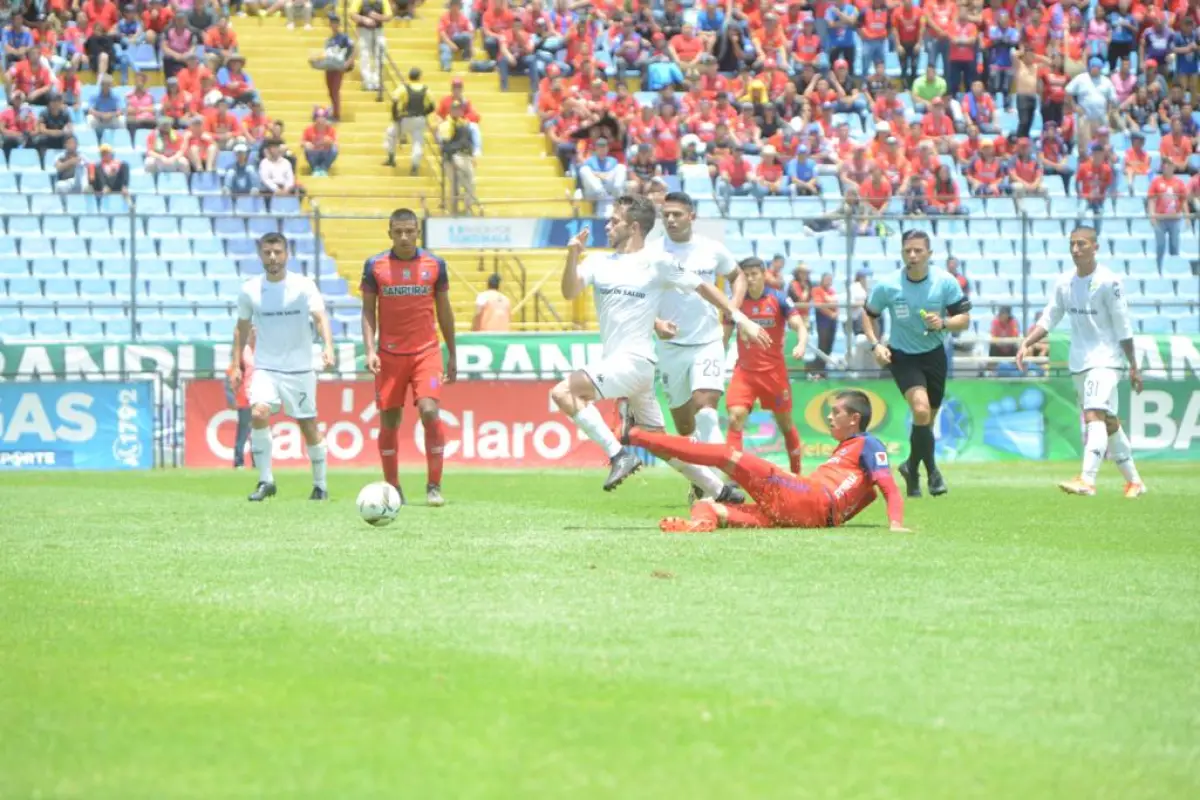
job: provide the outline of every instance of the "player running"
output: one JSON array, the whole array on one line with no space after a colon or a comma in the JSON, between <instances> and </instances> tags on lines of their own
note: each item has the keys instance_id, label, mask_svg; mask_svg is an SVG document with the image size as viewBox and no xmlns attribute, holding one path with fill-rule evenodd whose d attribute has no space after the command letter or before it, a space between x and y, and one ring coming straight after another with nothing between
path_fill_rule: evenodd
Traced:
<instances>
[{"instance_id":1,"label":"player running","mask_svg":"<svg viewBox=\"0 0 1200 800\"><path fill-rule=\"evenodd\" d=\"M404 502L398 474L398 432L404 405L410 391L422 422L427 466L426 498L428 506L441 507L446 503L441 491L443 465L444 435L439 415L441 386L456 381L456 345L454 316L448 293L448 272L444 260L416 245L421 231L417 215L407 208L393 211L388 225L393 247L366 260L360 285L362 301L362 330L367 367L374 374L380 421L378 447L385 480L399 491ZM439 327L448 351L444 373L438 335Z\"/></svg>"},{"instance_id":2,"label":"player running","mask_svg":"<svg viewBox=\"0 0 1200 800\"><path fill-rule=\"evenodd\" d=\"M791 472L800 474L802 453L800 436L792 418L792 402L789 377L784 357L785 326L797 332L799 339L791 354L794 359L801 360L807 347L808 332L800 313L783 291L767 287L765 266L761 259L751 257L740 262L739 267L748 287L740 311L768 332L773 342L768 348L740 348L726 399L729 421L728 442L735 450L741 450L743 443L743 431L748 416L756 401L763 410L772 412L786 444Z\"/></svg>"},{"instance_id":3,"label":"player running","mask_svg":"<svg viewBox=\"0 0 1200 800\"><path fill-rule=\"evenodd\" d=\"M676 430L681 435L689 436L694 433L699 441L717 443L723 441L719 423L718 409L725 386L726 353L721 319L716 309L696 293L667 292L663 297L656 321L658 368ZM692 233L696 215L692 199L684 191L666 194L661 211L666 235L649 248L667 254L704 282L715 284L719 276L732 282L732 304L739 308L746 287L745 278L739 273L733 256L721 243Z\"/></svg>"},{"instance_id":4,"label":"player running","mask_svg":"<svg viewBox=\"0 0 1200 800\"><path fill-rule=\"evenodd\" d=\"M334 363L332 333L322 296L311 278L287 271L288 241L280 233L268 233L258 240L258 252L265 273L245 281L238 295L238 321L235 327L231 357L230 384L236 393L243 373L243 344L250 341L252 325L255 333L255 362L247 392L251 408L251 450L260 479L249 500L257 503L277 494L272 468L272 438L269 426L270 416L280 410L297 421L305 441L314 480L310 500L327 500L326 459L327 449L317 423L317 379L313 364L311 321L323 341L322 366L329 369Z\"/></svg>"},{"instance_id":5,"label":"player running","mask_svg":"<svg viewBox=\"0 0 1200 800\"><path fill-rule=\"evenodd\" d=\"M552 389L551 399L589 438L603 448L612 466L603 488L609 492L640 468L643 462L632 451L625 450L604 421L593 401L603 398L626 398L633 415L644 428L663 429L665 422L654 392L655 357L654 324L663 295L668 291L695 292L717 308L733 316L742 336L765 347L771 340L762 329L730 304L722 292L660 251L644 249L644 237L656 224L656 210L649 198L624 195L616 201L606 229L615 253L591 253L579 264L588 239L588 229L583 229L570 243L561 285L564 298L572 300L593 286L603 352L601 360L571 374ZM672 459L668 463L711 497L736 498L736 489L724 485L720 477L711 470Z\"/></svg>"},{"instance_id":6,"label":"player running","mask_svg":"<svg viewBox=\"0 0 1200 800\"><path fill-rule=\"evenodd\" d=\"M1134 350L1132 327L1121 280L1114 272L1096 262L1097 232L1090 226L1078 225L1070 235L1070 249L1076 270L1058 277L1050 300L1037 323L1031 328L1016 355L1016 364L1022 370L1033 346L1043 339L1059 322L1065 314L1070 316L1071 335L1069 365L1085 420L1085 436L1081 476L1058 484L1063 491L1075 495L1094 496L1097 475L1107 449L1126 481L1125 498L1138 498L1146 491L1133 459L1131 444L1119 421L1117 388L1126 363L1133 391L1141 393L1143 385Z\"/></svg>"},{"instance_id":7,"label":"player running","mask_svg":"<svg viewBox=\"0 0 1200 800\"><path fill-rule=\"evenodd\" d=\"M710 532L720 528L810 528L837 527L850 520L875 500L877 486L885 497L891 531L908 532L903 525L903 499L891 475L886 447L867 431L872 416L869 398L862 391L850 390L837 393L827 419L832 434L839 443L830 459L806 478L791 474L763 459L743 452L731 445L702 443L683 437L632 427L627 416L622 441L645 448L662 457L675 458L723 470L750 494L755 503L737 506L703 500L692 505L690 519L666 518L658 526L665 532L691 533Z\"/></svg>"},{"instance_id":8,"label":"player running","mask_svg":"<svg viewBox=\"0 0 1200 800\"><path fill-rule=\"evenodd\" d=\"M930 237L922 231L910 230L904 233L901 240L904 269L882 278L872 289L865 305L864 332L879 366L888 368L912 411L909 458L897 468L905 482L908 497L921 497L919 465L925 465L931 496L941 496L949 491L936 464L933 426L944 397L948 366L946 334L965 330L970 324L970 303L955 278L942 268L930 268ZM874 322L886 309L889 313L891 324L888 345L879 341Z\"/></svg>"}]
</instances>

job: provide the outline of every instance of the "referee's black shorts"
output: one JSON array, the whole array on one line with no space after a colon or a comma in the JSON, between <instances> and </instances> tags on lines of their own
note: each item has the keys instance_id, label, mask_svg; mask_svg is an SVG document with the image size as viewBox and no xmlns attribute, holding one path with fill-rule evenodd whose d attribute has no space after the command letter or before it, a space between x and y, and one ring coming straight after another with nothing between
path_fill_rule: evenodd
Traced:
<instances>
[{"instance_id":1,"label":"referee's black shorts","mask_svg":"<svg viewBox=\"0 0 1200 800\"><path fill-rule=\"evenodd\" d=\"M928 351L914 354L892 349L889 369L895 382L902 393L907 393L909 389L919 386L926 388L931 408L939 409L943 401L948 370L947 354L944 347L940 346Z\"/></svg>"}]
</instances>

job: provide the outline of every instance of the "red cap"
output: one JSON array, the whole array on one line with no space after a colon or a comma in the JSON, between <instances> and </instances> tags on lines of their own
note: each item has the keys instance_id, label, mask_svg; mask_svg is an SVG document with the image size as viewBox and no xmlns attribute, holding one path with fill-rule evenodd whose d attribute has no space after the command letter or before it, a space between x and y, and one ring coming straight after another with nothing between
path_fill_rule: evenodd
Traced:
<instances>
[{"instance_id":1,"label":"red cap","mask_svg":"<svg viewBox=\"0 0 1200 800\"><path fill-rule=\"evenodd\" d=\"M848 69L849 65L845 59L839 59L834 62L833 67L835 69Z\"/></svg>"},{"instance_id":2,"label":"red cap","mask_svg":"<svg viewBox=\"0 0 1200 800\"><path fill-rule=\"evenodd\" d=\"M658 42L661 41L665 41L665 35L661 32L655 32L652 36L652 41Z\"/></svg>"},{"instance_id":3,"label":"red cap","mask_svg":"<svg viewBox=\"0 0 1200 800\"><path fill-rule=\"evenodd\" d=\"M557 63L552 63L547 66L546 71L547 76L552 78L557 77L561 74L561 69Z\"/></svg>"},{"instance_id":4,"label":"red cap","mask_svg":"<svg viewBox=\"0 0 1200 800\"><path fill-rule=\"evenodd\" d=\"M460 77L454 77L451 82L451 86L460 86L460 87L464 85L464 80Z\"/></svg>"},{"instance_id":5,"label":"red cap","mask_svg":"<svg viewBox=\"0 0 1200 800\"><path fill-rule=\"evenodd\" d=\"M1143 62L1143 66L1147 68L1156 67L1158 66L1158 61L1152 58L1148 58Z\"/></svg>"}]
</instances>

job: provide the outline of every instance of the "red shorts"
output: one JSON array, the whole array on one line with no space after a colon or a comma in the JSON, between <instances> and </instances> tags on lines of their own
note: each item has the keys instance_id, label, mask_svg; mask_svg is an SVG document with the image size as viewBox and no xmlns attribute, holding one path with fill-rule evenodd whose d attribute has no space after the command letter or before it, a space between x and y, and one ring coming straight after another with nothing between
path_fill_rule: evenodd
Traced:
<instances>
[{"instance_id":1,"label":"red shorts","mask_svg":"<svg viewBox=\"0 0 1200 800\"><path fill-rule=\"evenodd\" d=\"M752 408L756 400L764 411L790 414L792 410L792 399L786 366L772 371L755 372L747 371L736 366L726 392L726 408L738 407Z\"/></svg>"},{"instance_id":2,"label":"red shorts","mask_svg":"<svg viewBox=\"0 0 1200 800\"><path fill-rule=\"evenodd\" d=\"M758 519L732 520L744 522L743 527L779 527L814 528L833 527L833 505L831 496L824 487L806 478L798 476L757 457L743 455L729 475L750 495L756 504L752 513Z\"/></svg>"},{"instance_id":3,"label":"red shorts","mask_svg":"<svg viewBox=\"0 0 1200 800\"><path fill-rule=\"evenodd\" d=\"M419 353L402 355L380 352L381 369L375 380L378 410L401 409L405 404L410 387L413 395L413 403L425 398L439 400L443 377L442 355L440 347L432 347Z\"/></svg>"}]
</instances>

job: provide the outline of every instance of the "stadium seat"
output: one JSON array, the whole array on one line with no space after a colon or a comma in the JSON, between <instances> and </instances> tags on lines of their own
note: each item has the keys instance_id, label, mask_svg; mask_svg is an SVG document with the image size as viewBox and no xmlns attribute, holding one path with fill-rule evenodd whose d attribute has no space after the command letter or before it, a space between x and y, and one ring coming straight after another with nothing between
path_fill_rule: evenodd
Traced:
<instances>
[{"instance_id":1,"label":"stadium seat","mask_svg":"<svg viewBox=\"0 0 1200 800\"><path fill-rule=\"evenodd\" d=\"M183 319L174 321L174 328L175 334L178 338L188 340L207 340L209 337L208 324L202 320L193 318L191 319Z\"/></svg>"},{"instance_id":2,"label":"stadium seat","mask_svg":"<svg viewBox=\"0 0 1200 800\"><path fill-rule=\"evenodd\" d=\"M254 241L247 239L230 239L226 241L226 253L231 257L238 259L252 257L257 255L257 248ZM262 269L259 264L258 269Z\"/></svg>"},{"instance_id":3,"label":"stadium seat","mask_svg":"<svg viewBox=\"0 0 1200 800\"><path fill-rule=\"evenodd\" d=\"M27 277L16 277L7 279L7 292L10 299L27 300L41 297L42 291L41 280Z\"/></svg>"},{"instance_id":4,"label":"stadium seat","mask_svg":"<svg viewBox=\"0 0 1200 800\"><path fill-rule=\"evenodd\" d=\"M192 251L195 258L201 259L220 258L225 255L225 247L222 241L213 237L210 233L206 238L196 238L191 240Z\"/></svg>"},{"instance_id":5,"label":"stadium seat","mask_svg":"<svg viewBox=\"0 0 1200 800\"><path fill-rule=\"evenodd\" d=\"M22 304L22 314L26 319L35 320L56 317L57 313L52 303L43 302L39 298Z\"/></svg>"},{"instance_id":6,"label":"stadium seat","mask_svg":"<svg viewBox=\"0 0 1200 800\"><path fill-rule=\"evenodd\" d=\"M247 236L245 220L239 217L220 217L213 221L213 228L216 236L223 239L234 238L243 239Z\"/></svg>"},{"instance_id":7,"label":"stadium seat","mask_svg":"<svg viewBox=\"0 0 1200 800\"><path fill-rule=\"evenodd\" d=\"M264 199L256 196L240 196L235 198L234 205L235 212L243 215L262 214L266 213L266 208Z\"/></svg>"},{"instance_id":8,"label":"stadium seat","mask_svg":"<svg viewBox=\"0 0 1200 800\"><path fill-rule=\"evenodd\" d=\"M204 261L205 275L212 279L237 278L238 274L236 263L227 259L213 259Z\"/></svg>"},{"instance_id":9,"label":"stadium seat","mask_svg":"<svg viewBox=\"0 0 1200 800\"><path fill-rule=\"evenodd\" d=\"M289 217L283 219L282 226L282 231L284 235L293 238L311 237L313 233L310 221L307 217Z\"/></svg>"},{"instance_id":10,"label":"stadium seat","mask_svg":"<svg viewBox=\"0 0 1200 800\"><path fill-rule=\"evenodd\" d=\"M28 211L28 205L23 196L17 197L20 190L19 182L16 174L10 173L5 170L0 170L0 193L7 196L6 203L10 197L15 210L21 213ZM25 206L22 208L16 208L18 201Z\"/></svg>"},{"instance_id":11,"label":"stadium seat","mask_svg":"<svg viewBox=\"0 0 1200 800\"><path fill-rule=\"evenodd\" d=\"M97 237L108 237L112 235L112 231L110 218L96 215L89 215L87 216L79 216L77 220L79 236L90 238Z\"/></svg>"},{"instance_id":12,"label":"stadium seat","mask_svg":"<svg viewBox=\"0 0 1200 800\"><path fill-rule=\"evenodd\" d=\"M97 237L91 239L91 256L95 258L108 259L115 258L119 258L125 255L124 248L125 239L116 237Z\"/></svg>"},{"instance_id":13,"label":"stadium seat","mask_svg":"<svg viewBox=\"0 0 1200 800\"><path fill-rule=\"evenodd\" d=\"M1193 272L1191 264L1187 258L1180 256L1165 256L1163 264L1162 271L1163 277L1182 278L1187 278L1192 276Z\"/></svg>"},{"instance_id":14,"label":"stadium seat","mask_svg":"<svg viewBox=\"0 0 1200 800\"><path fill-rule=\"evenodd\" d=\"M31 273L35 278L59 278L65 275L64 263L61 259L44 257L32 259L30 263Z\"/></svg>"},{"instance_id":15,"label":"stadium seat","mask_svg":"<svg viewBox=\"0 0 1200 800\"><path fill-rule=\"evenodd\" d=\"M37 238L43 236L43 231L40 218L36 216L13 216L8 218L8 223L7 228L9 235L20 238L28 237L33 238Z\"/></svg>"},{"instance_id":16,"label":"stadium seat","mask_svg":"<svg viewBox=\"0 0 1200 800\"><path fill-rule=\"evenodd\" d=\"M179 237L179 224L177 218L168 216L151 216L146 219L145 224L145 234L152 237Z\"/></svg>"},{"instance_id":17,"label":"stadium seat","mask_svg":"<svg viewBox=\"0 0 1200 800\"><path fill-rule=\"evenodd\" d=\"M145 295L148 299L155 301L172 300L178 300L182 299L179 282L172 279L157 278L146 280L144 284L146 288Z\"/></svg>"},{"instance_id":18,"label":"stadium seat","mask_svg":"<svg viewBox=\"0 0 1200 800\"><path fill-rule=\"evenodd\" d=\"M340 277L322 277L319 282L319 288L323 295L338 297L349 295L349 286L346 280Z\"/></svg>"},{"instance_id":19,"label":"stadium seat","mask_svg":"<svg viewBox=\"0 0 1200 800\"><path fill-rule=\"evenodd\" d=\"M180 232L183 237L193 239L211 240L213 236L213 227L212 223L209 219L197 216L188 216L179 218L180 226Z\"/></svg>"},{"instance_id":20,"label":"stadium seat","mask_svg":"<svg viewBox=\"0 0 1200 800\"><path fill-rule=\"evenodd\" d=\"M197 195L214 194L219 194L222 189L220 177L214 173L198 173L191 176L190 184L192 193Z\"/></svg>"},{"instance_id":21,"label":"stadium seat","mask_svg":"<svg viewBox=\"0 0 1200 800\"><path fill-rule=\"evenodd\" d=\"M164 258L187 258L192 256L191 241L179 238L165 238L157 240L158 250L159 254Z\"/></svg>"},{"instance_id":22,"label":"stadium seat","mask_svg":"<svg viewBox=\"0 0 1200 800\"><path fill-rule=\"evenodd\" d=\"M170 195L165 198L167 202L170 213L180 215L200 215L202 212L200 198L189 195Z\"/></svg>"},{"instance_id":23,"label":"stadium seat","mask_svg":"<svg viewBox=\"0 0 1200 800\"><path fill-rule=\"evenodd\" d=\"M251 218L247 221L248 225L248 234L253 238L257 239L266 234L271 233L279 233L279 224L277 220L273 218Z\"/></svg>"},{"instance_id":24,"label":"stadium seat","mask_svg":"<svg viewBox=\"0 0 1200 800\"><path fill-rule=\"evenodd\" d=\"M8 171L16 173L27 173L31 172L42 173L43 169L38 151L30 148L18 147L10 152L8 156Z\"/></svg>"},{"instance_id":25,"label":"stadium seat","mask_svg":"<svg viewBox=\"0 0 1200 800\"><path fill-rule=\"evenodd\" d=\"M99 207L100 212L106 214L118 214L125 215L129 213L129 206L125 198L120 195L109 194L101 196Z\"/></svg>"},{"instance_id":26,"label":"stadium seat","mask_svg":"<svg viewBox=\"0 0 1200 800\"><path fill-rule=\"evenodd\" d=\"M79 280L80 296L85 299L95 299L102 300L110 298L114 295L113 286L113 282L109 280L101 278L86 278Z\"/></svg>"},{"instance_id":27,"label":"stadium seat","mask_svg":"<svg viewBox=\"0 0 1200 800\"><path fill-rule=\"evenodd\" d=\"M764 237L749 237L755 244L757 256L761 259L768 262L777 254L788 256L788 243L785 239L779 238L762 236Z\"/></svg>"},{"instance_id":28,"label":"stadium seat","mask_svg":"<svg viewBox=\"0 0 1200 800\"><path fill-rule=\"evenodd\" d=\"M204 266L202 262L194 259L180 259L170 263L170 273L172 278L181 280L190 279L202 279L205 277L204 272Z\"/></svg>"},{"instance_id":29,"label":"stadium seat","mask_svg":"<svg viewBox=\"0 0 1200 800\"><path fill-rule=\"evenodd\" d=\"M195 317L192 303L184 299L177 299L167 300L165 298L161 305L160 314L162 318L172 320L191 319Z\"/></svg>"},{"instance_id":30,"label":"stadium seat","mask_svg":"<svg viewBox=\"0 0 1200 800\"><path fill-rule=\"evenodd\" d=\"M214 196L204 196L201 202L203 214L215 214L228 215L232 213L233 209L232 201L229 197L221 195Z\"/></svg>"},{"instance_id":31,"label":"stadium seat","mask_svg":"<svg viewBox=\"0 0 1200 800\"><path fill-rule=\"evenodd\" d=\"M741 222L742 235L749 238L754 237L773 237L775 234L773 221L769 219L748 219ZM733 222L737 222L737 220L729 220Z\"/></svg>"},{"instance_id":32,"label":"stadium seat","mask_svg":"<svg viewBox=\"0 0 1200 800\"><path fill-rule=\"evenodd\" d=\"M28 262L24 259L18 258L0 258L0 279L16 277L27 277L30 275Z\"/></svg>"},{"instance_id":33,"label":"stadium seat","mask_svg":"<svg viewBox=\"0 0 1200 800\"><path fill-rule=\"evenodd\" d=\"M216 281L215 290L215 295L219 298L235 302L241 290L242 280L234 278L228 278Z\"/></svg>"},{"instance_id":34,"label":"stadium seat","mask_svg":"<svg viewBox=\"0 0 1200 800\"><path fill-rule=\"evenodd\" d=\"M1174 300L1176 296L1175 287L1175 281L1168 278L1148 278L1142 281L1143 285L1142 291L1146 299L1161 300Z\"/></svg>"},{"instance_id":35,"label":"stadium seat","mask_svg":"<svg viewBox=\"0 0 1200 800\"><path fill-rule=\"evenodd\" d=\"M34 335L36 339L44 341L53 341L64 340L68 338L68 331L66 322L56 316L34 319L33 325Z\"/></svg>"},{"instance_id":36,"label":"stadium seat","mask_svg":"<svg viewBox=\"0 0 1200 800\"><path fill-rule=\"evenodd\" d=\"M193 278L182 281L182 295L190 301L202 302L211 299L214 295L214 285L213 281L202 278Z\"/></svg>"},{"instance_id":37,"label":"stadium seat","mask_svg":"<svg viewBox=\"0 0 1200 800\"><path fill-rule=\"evenodd\" d=\"M73 279L61 278L48 278L43 281L43 294L47 299L56 300L73 300L78 299L78 285Z\"/></svg>"},{"instance_id":38,"label":"stadium seat","mask_svg":"<svg viewBox=\"0 0 1200 800\"><path fill-rule=\"evenodd\" d=\"M758 201L754 198L750 197L732 197L729 203L729 210L728 212L730 217L744 219L758 217L760 213Z\"/></svg>"},{"instance_id":39,"label":"stadium seat","mask_svg":"<svg viewBox=\"0 0 1200 800\"><path fill-rule=\"evenodd\" d=\"M30 197L30 213L47 215L48 214L59 214L63 213L63 204L61 195L47 193L45 194L32 194ZM23 191L27 191L23 184Z\"/></svg>"},{"instance_id":40,"label":"stadium seat","mask_svg":"<svg viewBox=\"0 0 1200 800\"><path fill-rule=\"evenodd\" d=\"M283 196L270 198L270 209L272 213L279 215L292 215L301 213L301 202L299 198L291 196Z\"/></svg>"},{"instance_id":41,"label":"stadium seat","mask_svg":"<svg viewBox=\"0 0 1200 800\"><path fill-rule=\"evenodd\" d=\"M137 203L140 212L142 209L142 200L144 196L153 195L157 193L158 189L154 174L148 173L141 170L131 170L129 177L129 192L139 197Z\"/></svg>"},{"instance_id":42,"label":"stadium seat","mask_svg":"<svg viewBox=\"0 0 1200 800\"><path fill-rule=\"evenodd\" d=\"M54 251L57 256L67 259L87 258L89 254L86 240L75 236L62 237L56 238L47 233L46 236L52 238L54 242Z\"/></svg>"},{"instance_id":43,"label":"stadium seat","mask_svg":"<svg viewBox=\"0 0 1200 800\"><path fill-rule=\"evenodd\" d=\"M95 196L91 194L87 194L79 195L73 194L65 196L66 213L75 215L90 214L96 214L98 211L98 202Z\"/></svg>"},{"instance_id":44,"label":"stadium seat","mask_svg":"<svg viewBox=\"0 0 1200 800\"><path fill-rule=\"evenodd\" d=\"M1142 259L1145 255L1141 240L1127 238L1111 239L1113 246L1113 255L1118 258L1135 259Z\"/></svg>"},{"instance_id":45,"label":"stadium seat","mask_svg":"<svg viewBox=\"0 0 1200 800\"><path fill-rule=\"evenodd\" d=\"M166 198L158 195L144 194L136 196L135 203L136 210L139 215L163 215L167 214L167 207Z\"/></svg>"},{"instance_id":46,"label":"stadium seat","mask_svg":"<svg viewBox=\"0 0 1200 800\"><path fill-rule=\"evenodd\" d=\"M180 173L164 173L159 175L158 186L158 190L160 194L168 195L186 195L190 192L187 177Z\"/></svg>"},{"instance_id":47,"label":"stadium seat","mask_svg":"<svg viewBox=\"0 0 1200 800\"><path fill-rule=\"evenodd\" d=\"M45 236L58 239L77 236L77 232L74 217L67 215L48 215L43 221L42 229Z\"/></svg>"},{"instance_id":48,"label":"stadium seat","mask_svg":"<svg viewBox=\"0 0 1200 800\"><path fill-rule=\"evenodd\" d=\"M0 309L0 342L6 342L23 341L32 338L32 330L29 321L14 315L8 309Z\"/></svg>"},{"instance_id":49,"label":"stadium seat","mask_svg":"<svg viewBox=\"0 0 1200 800\"><path fill-rule=\"evenodd\" d=\"M762 200L762 213L764 217L775 218L785 218L791 216L791 200L787 197L766 196Z\"/></svg>"},{"instance_id":50,"label":"stadium seat","mask_svg":"<svg viewBox=\"0 0 1200 800\"><path fill-rule=\"evenodd\" d=\"M169 320L150 318L139 320L139 328L142 337L148 339L169 339L174 337L174 330L173 323Z\"/></svg>"},{"instance_id":51,"label":"stadium seat","mask_svg":"<svg viewBox=\"0 0 1200 800\"><path fill-rule=\"evenodd\" d=\"M97 341L103 339L103 324L99 321L93 318L80 317L70 321L70 338L77 341Z\"/></svg>"},{"instance_id":52,"label":"stadium seat","mask_svg":"<svg viewBox=\"0 0 1200 800\"><path fill-rule=\"evenodd\" d=\"M132 337L132 325L130 319L124 318L123 319L109 320L104 322L105 336L105 340L116 341L129 341Z\"/></svg>"}]
</instances>

